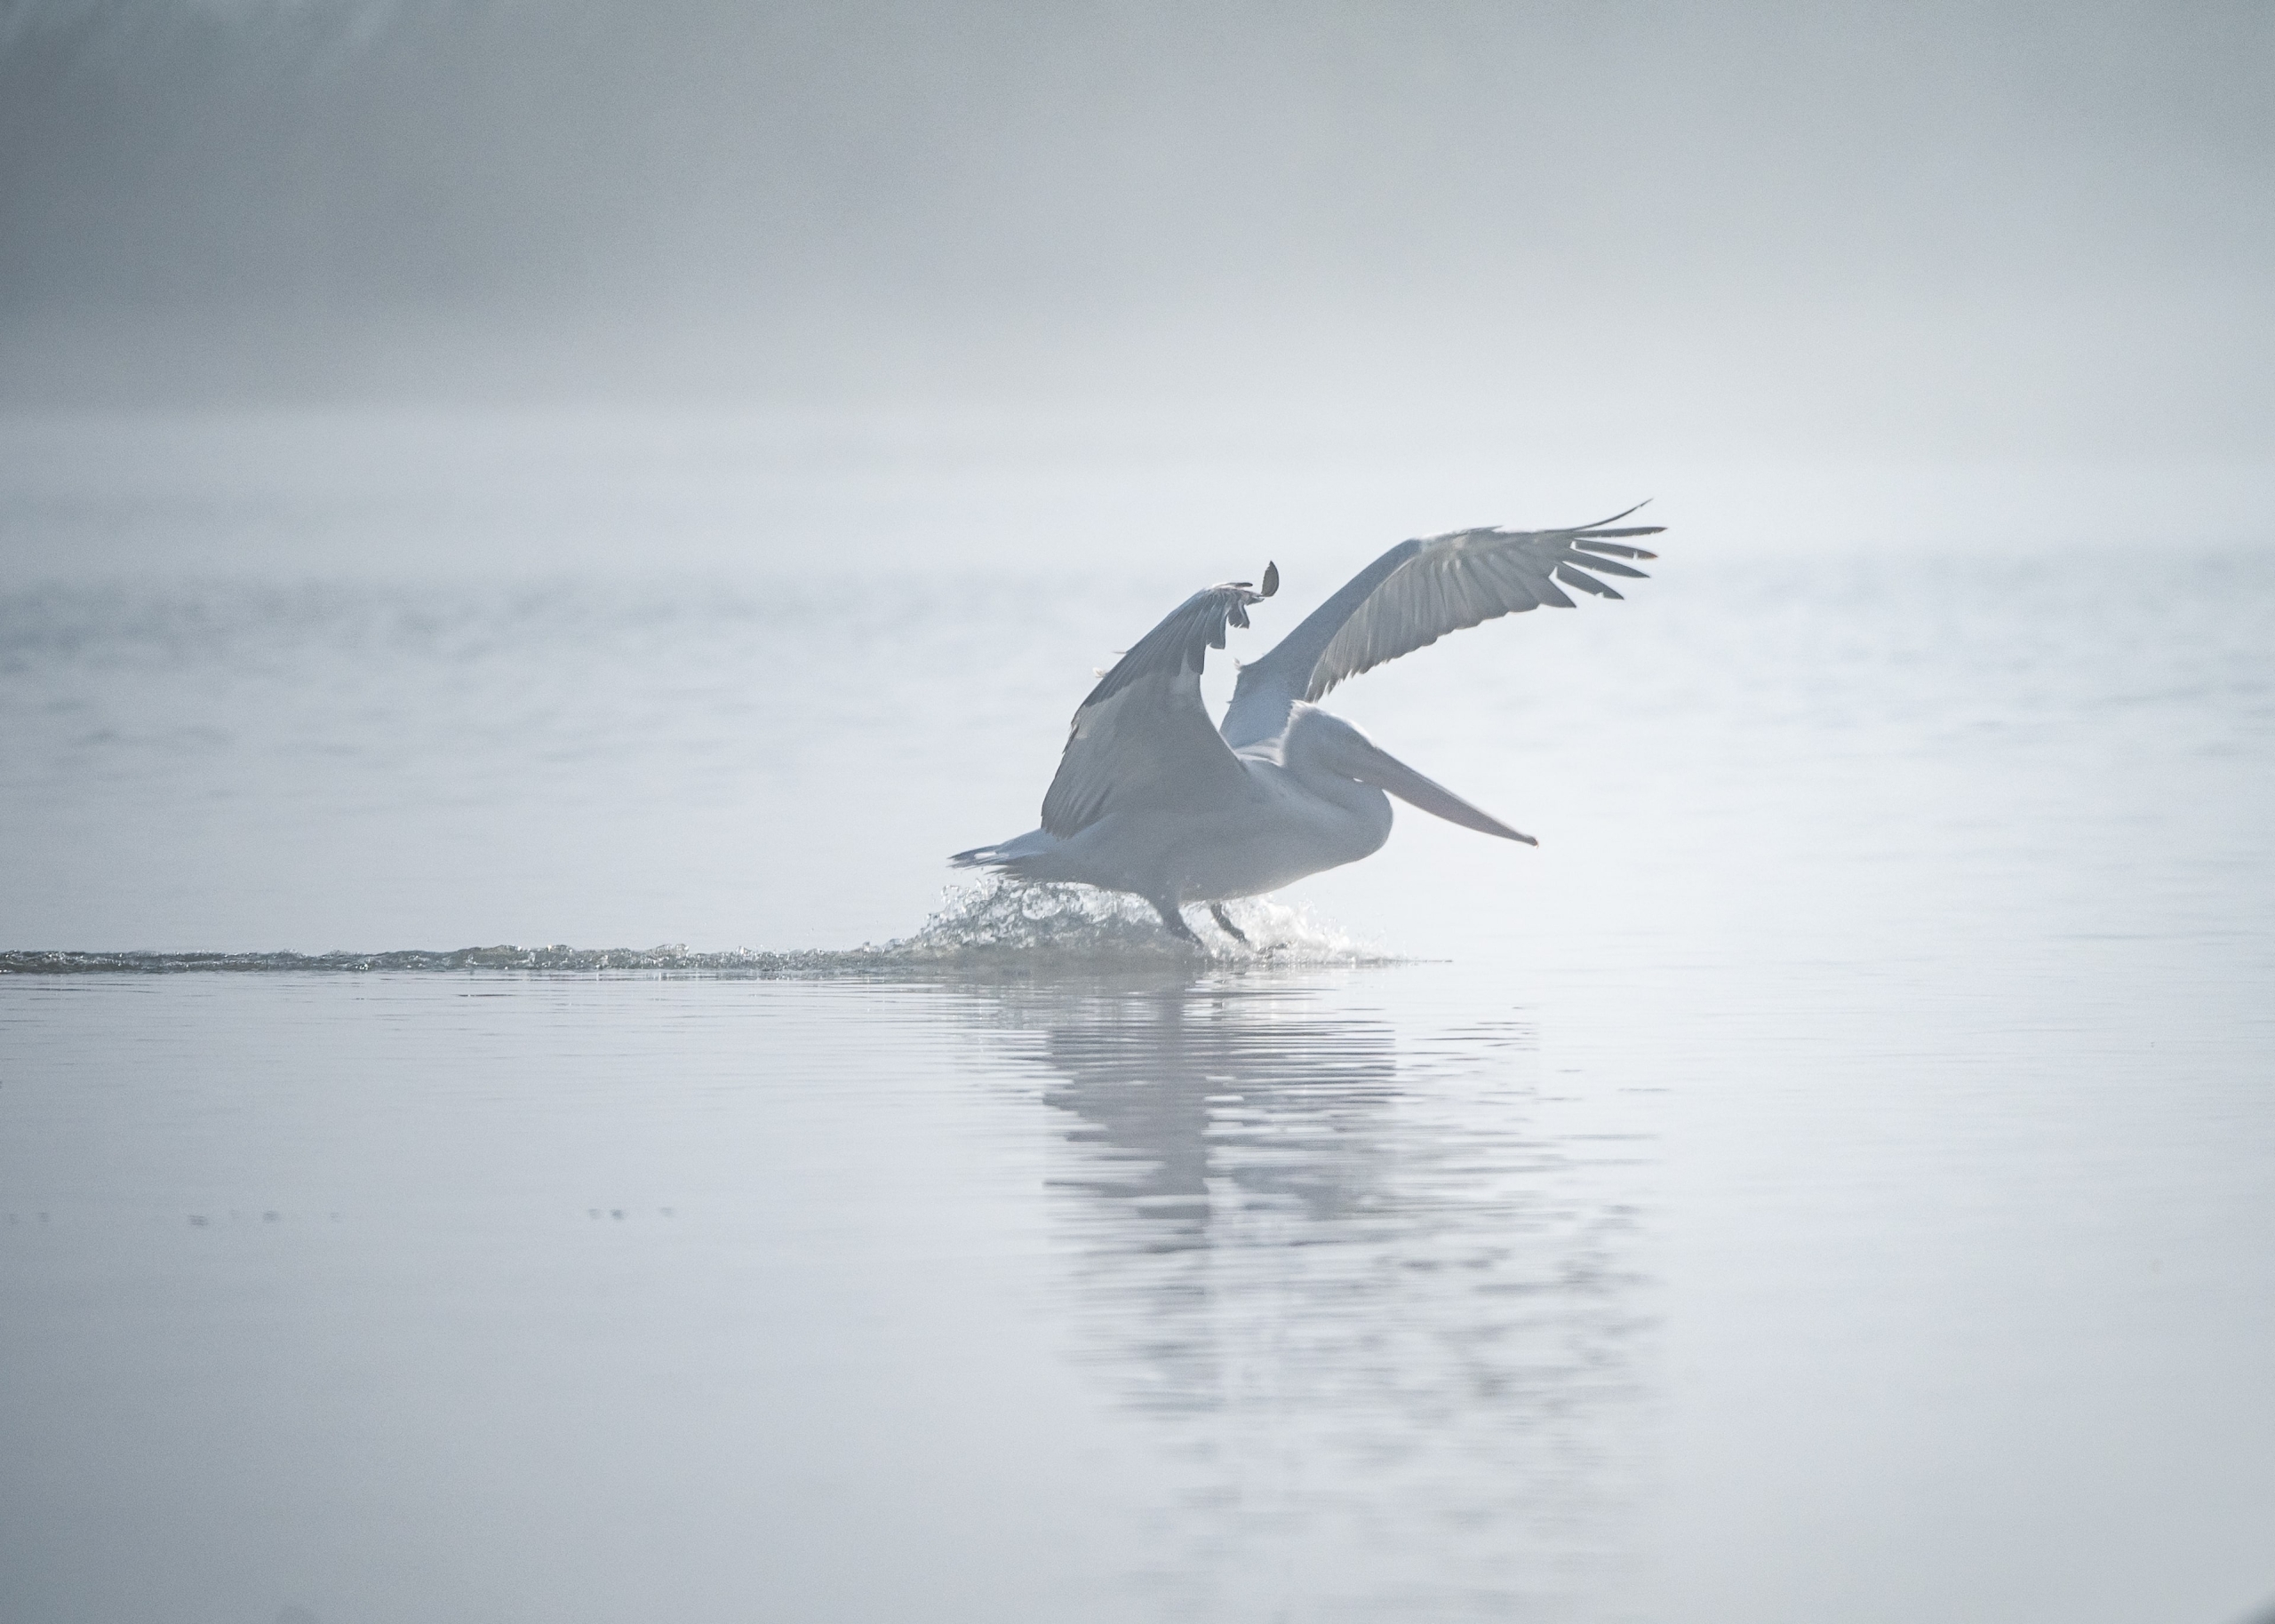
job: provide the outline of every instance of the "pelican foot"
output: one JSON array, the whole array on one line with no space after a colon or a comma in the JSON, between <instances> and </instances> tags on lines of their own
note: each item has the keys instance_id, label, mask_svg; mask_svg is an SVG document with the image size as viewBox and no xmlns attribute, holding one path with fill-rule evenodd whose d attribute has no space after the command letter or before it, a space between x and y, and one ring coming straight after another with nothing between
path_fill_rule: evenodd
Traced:
<instances>
[{"instance_id":1,"label":"pelican foot","mask_svg":"<svg viewBox=\"0 0 2275 1624\"><path fill-rule=\"evenodd\" d=\"M1202 945L1199 938L1185 920L1177 903L1149 898L1161 918L1165 927L1173 936L1197 947Z\"/></svg>"},{"instance_id":2,"label":"pelican foot","mask_svg":"<svg viewBox=\"0 0 2275 1624\"><path fill-rule=\"evenodd\" d=\"M1212 902L1209 905L1209 912L1216 924L1235 941L1245 947L1250 945L1247 936L1228 917L1221 902Z\"/></svg>"}]
</instances>

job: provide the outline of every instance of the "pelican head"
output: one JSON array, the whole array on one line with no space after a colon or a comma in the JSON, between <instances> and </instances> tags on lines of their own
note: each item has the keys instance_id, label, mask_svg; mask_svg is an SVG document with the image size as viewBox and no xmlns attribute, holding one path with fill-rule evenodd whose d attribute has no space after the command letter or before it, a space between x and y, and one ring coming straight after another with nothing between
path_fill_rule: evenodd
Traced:
<instances>
[{"instance_id":1,"label":"pelican head","mask_svg":"<svg viewBox=\"0 0 2275 1624\"><path fill-rule=\"evenodd\" d=\"M1537 846L1536 838L1514 830L1381 749L1353 724L1308 704L1296 705L1284 736L1281 760L1297 776L1321 771L1375 786L1441 818L1480 832Z\"/></svg>"}]
</instances>

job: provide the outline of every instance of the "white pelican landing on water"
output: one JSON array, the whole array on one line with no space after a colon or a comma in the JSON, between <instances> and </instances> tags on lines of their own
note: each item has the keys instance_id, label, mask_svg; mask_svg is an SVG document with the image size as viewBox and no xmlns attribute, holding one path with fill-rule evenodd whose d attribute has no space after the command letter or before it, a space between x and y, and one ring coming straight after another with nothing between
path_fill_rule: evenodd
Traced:
<instances>
[{"instance_id":1,"label":"white pelican landing on water","mask_svg":"<svg viewBox=\"0 0 2275 1624\"><path fill-rule=\"evenodd\" d=\"M1532 532L1483 529L1405 541L1377 558L1259 660L1243 666L1220 728L1209 723L1199 684L1208 649L1225 648L1227 626L1248 626L1247 608L1278 590L1277 565L1268 565L1261 584L1226 582L1195 593L1124 654L1079 707L1037 829L1002 843L954 854L957 867L993 866L1034 880L1075 882L1144 896L1175 936L1197 942L1179 911L1184 904L1207 903L1218 927L1245 943L1221 907L1224 900L1266 893L1305 876L1370 856L1386 841L1393 818L1385 792L1461 826L1527 844L1538 844L1393 758L1315 702L1342 681L1483 621L1540 606L1574 607L1556 582L1605 598L1622 596L1594 574L1640 577L1644 572L1617 561L1656 556L1617 538L1657 534L1663 526L1610 528L1632 510L1586 527Z\"/></svg>"}]
</instances>

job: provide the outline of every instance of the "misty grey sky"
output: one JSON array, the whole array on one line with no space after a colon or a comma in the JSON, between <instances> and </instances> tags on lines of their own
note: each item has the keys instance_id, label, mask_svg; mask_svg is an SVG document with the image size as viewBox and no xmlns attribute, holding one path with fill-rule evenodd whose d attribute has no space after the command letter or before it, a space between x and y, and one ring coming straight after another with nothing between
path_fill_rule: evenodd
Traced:
<instances>
[{"instance_id":1,"label":"misty grey sky","mask_svg":"<svg viewBox=\"0 0 2275 1624\"><path fill-rule=\"evenodd\" d=\"M1733 6L976 4L569 5L428 0L110 5L51 0L0 9L0 396L16 407L314 402L1298 402L1369 412L1481 412L1673 445L2007 455L2187 455L2261 460L2275 429L2275 5Z\"/></svg>"}]
</instances>

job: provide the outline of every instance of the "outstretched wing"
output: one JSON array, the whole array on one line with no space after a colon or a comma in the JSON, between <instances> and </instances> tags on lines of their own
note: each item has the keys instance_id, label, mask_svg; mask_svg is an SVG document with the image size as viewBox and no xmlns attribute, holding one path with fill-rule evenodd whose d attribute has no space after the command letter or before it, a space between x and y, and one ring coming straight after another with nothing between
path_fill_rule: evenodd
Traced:
<instances>
[{"instance_id":1,"label":"outstretched wing","mask_svg":"<svg viewBox=\"0 0 2275 1624\"><path fill-rule=\"evenodd\" d=\"M1224 738L1208 720L1199 683L1208 649L1225 648L1227 626L1248 626L1246 607L1277 590L1277 568L1268 568L1260 593L1246 582L1226 583L1196 593L1126 652L1076 711L1058 770L1042 802L1042 827L1055 837L1068 838L1112 812L1156 806L1198 809L1234 800L1250 792L1246 774Z\"/></svg>"},{"instance_id":2,"label":"outstretched wing","mask_svg":"<svg viewBox=\"0 0 2275 1624\"><path fill-rule=\"evenodd\" d=\"M1635 508L1588 526L1535 532L1481 529L1407 541L1388 550L1291 632L1264 657L1242 668L1221 731L1234 749L1277 736L1297 704L1317 700L1344 680L1433 642L1449 633L1544 604L1571 609L1573 601L1556 583L1606 598L1623 595L1588 572L1640 578L1645 573L1617 560L1654 558L1656 554L1616 539L1659 533L1663 526L1610 528Z\"/></svg>"}]
</instances>

